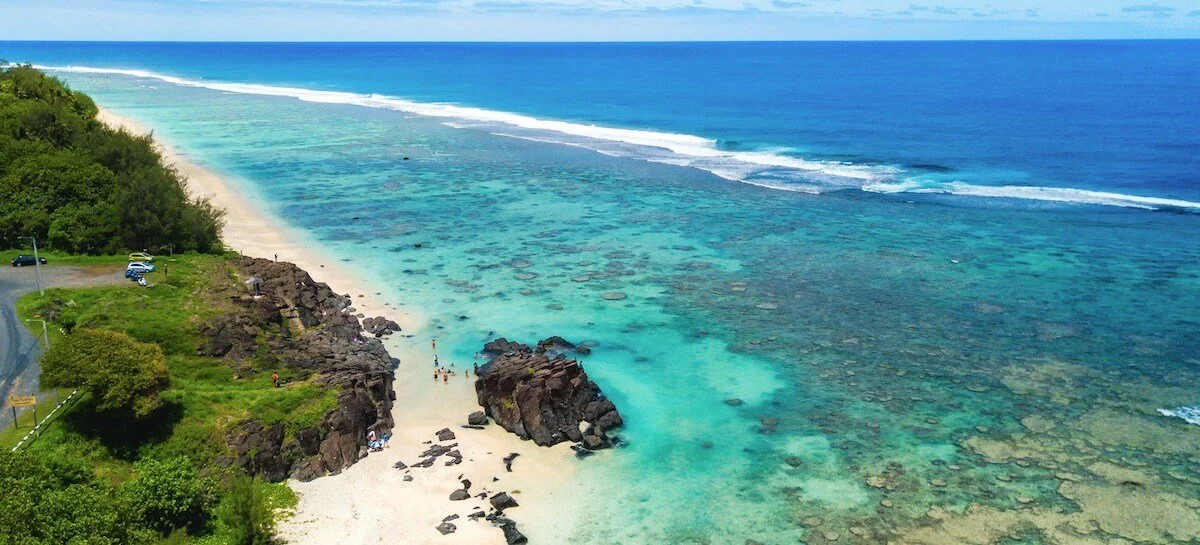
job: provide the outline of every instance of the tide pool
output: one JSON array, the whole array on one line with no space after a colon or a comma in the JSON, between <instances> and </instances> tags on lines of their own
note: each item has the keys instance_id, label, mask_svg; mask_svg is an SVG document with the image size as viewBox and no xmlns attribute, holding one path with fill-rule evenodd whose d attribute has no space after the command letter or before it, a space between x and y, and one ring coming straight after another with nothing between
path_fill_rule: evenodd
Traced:
<instances>
[{"instance_id":1,"label":"tide pool","mask_svg":"<svg viewBox=\"0 0 1200 545\"><path fill-rule=\"evenodd\" d=\"M500 336L529 343L551 335L595 344L583 365L625 415L627 447L579 462L578 493L593 499L587 512L562 513L569 543L960 543L963 530L985 542L1084 543L1088 536L1165 543L1200 539L1194 494L1200 479L1200 427L1158 413L1157 408L1195 406L1200 382L1200 216L1113 207L926 194L802 193L733 182L702 170L598 153L590 149L494 135L490 127L450 127L440 119L400 111L222 91L121 74L63 73L63 78L117 112L143 121L184 153L242 183L254 199L346 261L385 280L387 300L424 309L431 324L410 342L424 346L435 336L446 360L466 367L485 341ZM1114 512L1139 516L1115 524Z\"/></svg>"}]
</instances>

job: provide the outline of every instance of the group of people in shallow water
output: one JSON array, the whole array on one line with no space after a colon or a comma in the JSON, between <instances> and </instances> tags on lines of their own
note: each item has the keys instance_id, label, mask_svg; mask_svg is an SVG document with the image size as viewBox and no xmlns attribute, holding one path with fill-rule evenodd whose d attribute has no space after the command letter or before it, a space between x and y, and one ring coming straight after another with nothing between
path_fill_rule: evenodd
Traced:
<instances>
[{"instance_id":1,"label":"group of people in shallow water","mask_svg":"<svg viewBox=\"0 0 1200 545\"><path fill-rule=\"evenodd\" d=\"M440 361L436 351L436 338L431 341L431 346L434 352L433 363L435 370L433 374L434 381L436 382L440 379L444 384L448 384L451 377L458 376L458 372L454 369L454 365L452 362L447 366L443 366ZM469 379L471 375L471 370L463 370L462 377ZM479 368L477 360L473 367L474 371L477 377ZM475 354L476 358L478 358L478 354Z\"/></svg>"}]
</instances>

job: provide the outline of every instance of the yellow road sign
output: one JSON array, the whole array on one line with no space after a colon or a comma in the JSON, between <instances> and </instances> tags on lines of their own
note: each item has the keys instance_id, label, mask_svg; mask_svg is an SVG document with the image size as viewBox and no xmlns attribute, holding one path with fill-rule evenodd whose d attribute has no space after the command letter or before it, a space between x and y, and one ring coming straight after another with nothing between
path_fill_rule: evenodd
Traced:
<instances>
[{"instance_id":1,"label":"yellow road sign","mask_svg":"<svg viewBox=\"0 0 1200 545\"><path fill-rule=\"evenodd\" d=\"M36 405L36 396L32 395L11 395L9 401L10 405L13 407L27 407Z\"/></svg>"}]
</instances>

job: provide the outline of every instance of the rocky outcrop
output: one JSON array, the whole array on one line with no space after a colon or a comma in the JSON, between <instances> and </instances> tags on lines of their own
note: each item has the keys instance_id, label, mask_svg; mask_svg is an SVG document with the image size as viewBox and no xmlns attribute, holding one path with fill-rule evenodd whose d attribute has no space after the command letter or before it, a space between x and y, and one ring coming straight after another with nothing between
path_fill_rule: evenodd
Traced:
<instances>
[{"instance_id":1,"label":"rocky outcrop","mask_svg":"<svg viewBox=\"0 0 1200 545\"><path fill-rule=\"evenodd\" d=\"M201 328L205 341L197 350L197 354L225 358L238 375L252 375L260 369L284 369L296 377L337 391L337 406L329 411L315 424L286 437L281 424L267 425L253 419L240 423L227 436L227 462L274 482L292 476L303 481L338 472L356 462L365 452L367 432L389 433L393 424L390 414L394 398L392 373L398 361L390 357L377 337L381 330L393 331L394 322L372 318L375 336L367 335L356 317L348 311L352 299L335 293L325 284L314 281L308 273L289 263L242 257L234 263L242 283L229 287L227 295L235 310L219 315Z\"/></svg>"},{"instance_id":2,"label":"rocky outcrop","mask_svg":"<svg viewBox=\"0 0 1200 545\"><path fill-rule=\"evenodd\" d=\"M556 354L558 348L575 346L560 338L546 339L536 349L501 338L487 344L483 350L491 359L478 371L476 385L477 397L486 414L506 429L539 445L548 446L567 441L581 442L589 450L609 447L612 443L606 432L622 424L622 419L614 405L603 394L597 385L589 379L578 361Z\"/></svg>"}]
</instances>

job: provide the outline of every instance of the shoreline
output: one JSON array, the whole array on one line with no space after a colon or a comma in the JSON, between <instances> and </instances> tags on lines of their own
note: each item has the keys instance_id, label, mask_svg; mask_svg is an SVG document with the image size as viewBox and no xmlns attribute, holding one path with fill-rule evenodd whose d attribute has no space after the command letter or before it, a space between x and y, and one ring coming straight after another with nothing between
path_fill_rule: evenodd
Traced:
<instances>
[{"instance_id":1,"label":"shoreline","mask_svg":"<svg viewBox=\"0 0 1200 545\"><path fill-rule=\"evenodd\" d=\"M501 529L484 520L470 521L467 514L490 507L485 499L449 500L450 493L461 487L460 478L472 481L471 494L509 492L521 505L509 512L521 531L539 542L562 542L572 525L560 515L570 512L573 499L566 484L574 470L574 454L565 443L547 449L522 440L493 423L481 430L463 429L468 414L478 410L473 379L458 375L448 383L430 383L433 354L423 312L386 301L386 283L344 265L315 246L319 245L268 212L252 205L247 192L158 139L154 140L165 160L187 179L187 191L194 197L207 197L226 212L222 239L228 247L247 256L290 261L339 293L350 294L358 311L369 317L382 316L399 323L401 332L383 339L390 354L402 361L395 373L394 431L388 449L367 456L337 475L325 476L306 483L287 480L300 499L294 511L280 521L277 534L288 543L317 545L349 540L355 543L505 544ZM394 469L397 460L412 465L442 428L449 428L457 437L452 441L463 456L461 464L446 466L442 457L430 468ZM145 125L102 107L96 119L105 124L141 135L152 132ZM458 515L455 532L444 536L435 529L447 516ZM505 470L503 457L518 453L511 472Z\"/></svg>"}]
</instances>

